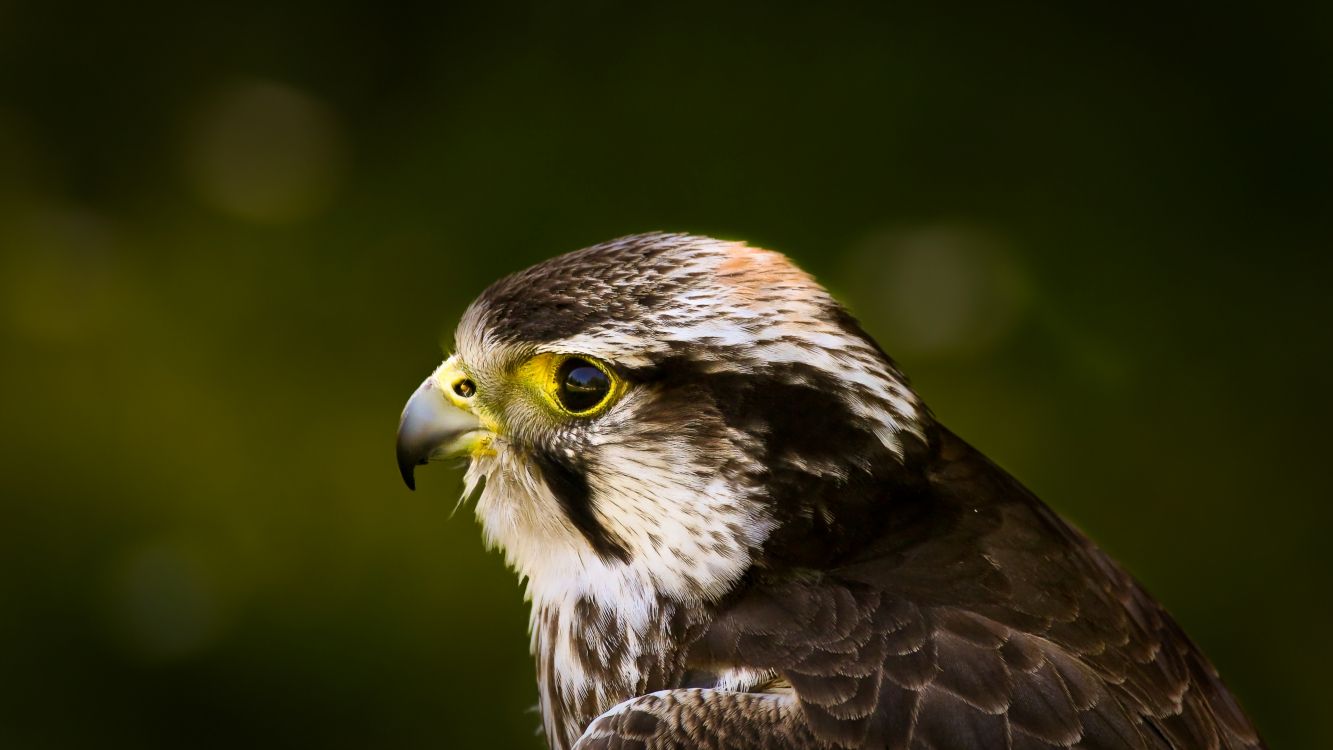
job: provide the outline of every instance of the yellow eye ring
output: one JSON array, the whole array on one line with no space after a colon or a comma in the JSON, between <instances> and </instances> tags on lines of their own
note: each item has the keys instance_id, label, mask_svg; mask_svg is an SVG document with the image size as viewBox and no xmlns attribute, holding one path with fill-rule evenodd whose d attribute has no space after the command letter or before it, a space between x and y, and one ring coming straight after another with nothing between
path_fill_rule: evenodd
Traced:
<instances>
[{"instance_id":1,"label":"yellow eye ring","mask_svg":"<svg viewBox=\"0 0 1333 750\"><path fill-rule=\"evenodd\" d=\"M624 391L625 383L608 365L594 358L576 354L543 353L536 356L523 365L518 376L522 380L536 387L551 407L562 416L582 418L595 416L607 410Z\"/></svg>"},{"instance_id":2,"label":"yellow eye ring","mask_svg":"<svg viewBox=\"0 0 1333 750\"><path fill-rule=\"evenodd\" d=\"M593 413L612 396L614 382L612 376L606 368L581 357L573 356L565 358L556 370L554 381L555 386L554 395L562 408L570 414L581 416Z\"/></svg>"}]
</instances>

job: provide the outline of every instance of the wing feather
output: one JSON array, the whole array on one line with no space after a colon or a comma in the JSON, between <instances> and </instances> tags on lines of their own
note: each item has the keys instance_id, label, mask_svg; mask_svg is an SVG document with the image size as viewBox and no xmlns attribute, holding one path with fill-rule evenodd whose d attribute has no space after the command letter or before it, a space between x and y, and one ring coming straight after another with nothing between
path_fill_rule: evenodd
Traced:
<instances>
[{"instance_id":1,"label":"wing feather","mask_svg":"<svg viewBox=\"0 0 1333 750\"><path fill-rule=\"evenodd\" d=\"M1136 582L1005 473L946 432L932 479L932 492L888 520L883 539L857 558L828 570L761 579L718 616L696 648L700 662L772 670L788 681L813 736L823 742L846 747L931 748L1104 748L1111 749L1260 748L1261 741L1202 654Z\"/></svg>"},{"instance_id":2,"label":"wing feather","mask_svg":"<svg viewBox=\"0 0 1333 750\"><path fill-rule=\"evenodd\" d=\"M763 573L723 606L691 651L690 664L700 671L741 668L779 677L777 692L735 692L713 689L675 689L630 700L594 721L577 748L892 748L896 750L1053 750L1253 750L1264 745L1207 660L1151 597L1102 553L1007 475L946 432L931 475L932 491L908 503L891 496L883 538L857 556L829 569Z\"/></svg>"}]
</instances>

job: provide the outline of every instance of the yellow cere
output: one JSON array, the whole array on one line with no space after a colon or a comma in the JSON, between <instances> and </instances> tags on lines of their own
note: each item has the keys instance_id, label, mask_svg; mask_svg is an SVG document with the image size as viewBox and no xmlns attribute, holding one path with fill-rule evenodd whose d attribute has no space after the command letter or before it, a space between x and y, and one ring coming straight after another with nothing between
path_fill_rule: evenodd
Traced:
<instances>
[{"instance_id":1,"label":"yellow cere","mask_svg":"<svg viewBox=\"0 0 1333 750\"><path fill-rule=\"evenodd\" d=\"M495 435L498 431L498 424L487 412L471 399L464 398L457 393L454 387L457 382L471 379L464 370L460 367L456 356L451 356L432 373L437 385L446 399L456 407L473 414L481 421L483 429L472 432L462 451L473 457L485 455L496 455L492 445Z\"/></svg>"},{"instance_id":2,"label":"yellow cere","mask_svg":"<svg viewBox=\"0 0 1333 750\"><path fill-rule=\"evenodd\" d=\"M469 379L467 374L459 367L456 356L451 356L434 371L433 377L438 387L451 404L461 409L476 414L477 412L469 401L460 396L454 389L455 384L461 381ZM478 417L484 419L479 413Z\"/></svg>"}]
</instances>

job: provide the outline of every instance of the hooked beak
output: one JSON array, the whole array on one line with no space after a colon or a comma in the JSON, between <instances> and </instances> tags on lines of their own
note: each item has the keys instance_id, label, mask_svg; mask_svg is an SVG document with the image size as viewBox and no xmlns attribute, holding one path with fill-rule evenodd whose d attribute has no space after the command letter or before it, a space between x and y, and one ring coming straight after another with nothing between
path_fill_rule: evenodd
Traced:
<instances>
[{"instance_id":1,"label":"hooked beak","mask_svg":"<svg viewBox=\"0 0 1333 750\"><path fill-rule=\"evenodd\" d=\"M472 413L452 404L436 372L425 380L408 401L403 411L397 434L397 462L403 479L410 491L415 489L414 470L416 466L425 464L432 460L462 455L470 449L476 431L482 429L481 421Z\"/></svg>"}]
</instances>

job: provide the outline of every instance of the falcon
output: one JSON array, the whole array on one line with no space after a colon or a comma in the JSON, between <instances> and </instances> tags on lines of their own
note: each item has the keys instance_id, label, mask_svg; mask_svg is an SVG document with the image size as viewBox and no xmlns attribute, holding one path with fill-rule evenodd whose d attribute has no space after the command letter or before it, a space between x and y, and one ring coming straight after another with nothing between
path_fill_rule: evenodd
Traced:
<instances>
[{"instance_id":1,"label":"falcon","mask_svg":"<svg viewBox=\"0 0 1333 750\"><path fill-rule=\"evenodd\" d=\"M1156 601L1109 557L1003 470L935 420L892 360L829 293L782 255L739 243L679 234L635 235L556 257L494 283L466 310L456 330L456 351L425 379L405 406L397 438L397 462L410 489L416 465L465 456L464 498L472 498L485 537L525 582L544 733L552 750L611 748L1198 749L1262 748L1260 737L1209 661Z\"/></svg>"}]
</instances>

